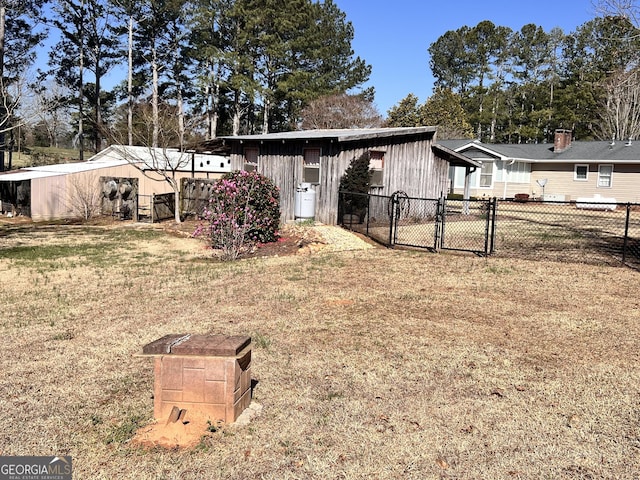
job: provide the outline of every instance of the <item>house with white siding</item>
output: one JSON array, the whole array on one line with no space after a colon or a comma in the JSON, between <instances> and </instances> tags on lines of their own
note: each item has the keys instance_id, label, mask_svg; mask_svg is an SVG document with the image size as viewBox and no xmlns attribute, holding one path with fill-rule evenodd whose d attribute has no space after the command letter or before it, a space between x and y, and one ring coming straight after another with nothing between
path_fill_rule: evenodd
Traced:
<instances>
[{"instance_id":1,"label":"house with white siding","mask_svg":"<svg viewBox=\"0 0 640 480\"><path fill-rule=\"evenodd\" d=\"M584 198L603 198L622 203L640 203L640 141L574 141L570 130L557 130L554 144L488 144L470 140L443 140L438 143L481 163L481 167L471 174L469 194L478 197L514 198L518 194L527 194L531 198L543 198L549 201L573 201ZM465 171L453 165L449 171L449 192L462 194L464 189Z\"/></svg>"}]
</instances>

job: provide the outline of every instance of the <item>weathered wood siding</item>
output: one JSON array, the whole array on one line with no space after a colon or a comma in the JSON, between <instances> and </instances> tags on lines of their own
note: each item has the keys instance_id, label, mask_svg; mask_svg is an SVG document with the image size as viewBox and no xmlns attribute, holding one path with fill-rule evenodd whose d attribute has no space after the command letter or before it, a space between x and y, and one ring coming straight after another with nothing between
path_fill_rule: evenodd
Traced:
<instances>
[{"instance_id":1,"label":"weathered wood siding","mask_svg":"<svg viewBox=\"0 0 640 480\"><path fill-rule=\"evenodd\" d=\"M435 156L432 150L432 133L397 138L392 137L342 142L327 140L314 141L310 140L298 140L259 142L235 142L231 139L231 168L235 170L244 168L244 148L259 148L258 172L273 180L280 189L281 218L283 222L293 221L296 189L303 180L303 150L309 148L321 148L320 167L320 183L314 186L316 193L316 212L315 219L326 224L337 224L340 179L352 160L371 150L384 151L383 187L373 187L372 193L387 195L401 189L410 196L436 198L447 190L448 162Z\"/></svg>"}]
</instances>

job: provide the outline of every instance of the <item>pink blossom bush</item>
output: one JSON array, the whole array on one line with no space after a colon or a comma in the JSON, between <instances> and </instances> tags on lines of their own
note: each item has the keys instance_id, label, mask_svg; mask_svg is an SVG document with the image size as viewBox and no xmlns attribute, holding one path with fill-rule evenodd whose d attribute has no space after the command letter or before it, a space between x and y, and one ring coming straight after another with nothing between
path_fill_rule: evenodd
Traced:
<instances>
[{"instance_id":1,"label":"pink blossom bush","mask_svg":"<svg viewBox=\"0 0 640 480\"><path fill-rule=\"evenodd\" d=\"M194 232L194 236L207 236L212 248L219 250L223 259L234 260L241 254L250 250L258 243L269 243L277 240L280 215L279 190L270 179L256 172L236 171L226 174L213 185L209 202L202 215L202 222Z\"/></svg>"}]
</instances>

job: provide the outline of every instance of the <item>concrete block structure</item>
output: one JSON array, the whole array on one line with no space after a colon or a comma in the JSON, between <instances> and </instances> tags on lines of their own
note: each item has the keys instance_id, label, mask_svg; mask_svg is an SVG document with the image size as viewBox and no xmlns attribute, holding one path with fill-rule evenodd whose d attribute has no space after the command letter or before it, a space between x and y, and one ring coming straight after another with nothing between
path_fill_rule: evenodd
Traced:
<instances>
[{"instance_id":1,"label":"concrete block structure","mask_svg":"<svg viewBox=\"0 0 640 480\"><path fill-rule=\"evenodd\" d=\"M154 415L157 420L167 419L171 414L174 407L202 415L213 421L234 422L249 405L251 401L251 337L245 336L196 335L175 334L163 337L143 347L143 355L154 356Z\"/></svg>"}]
</instances>

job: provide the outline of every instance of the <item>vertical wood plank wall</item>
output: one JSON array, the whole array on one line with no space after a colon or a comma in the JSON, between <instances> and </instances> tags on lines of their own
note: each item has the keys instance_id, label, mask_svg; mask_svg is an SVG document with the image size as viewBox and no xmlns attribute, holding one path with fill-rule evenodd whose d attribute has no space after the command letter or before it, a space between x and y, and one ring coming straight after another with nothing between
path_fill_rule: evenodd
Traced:
<instances>
[{"instance_id":1,"label":"vertical wood plank wall","mask_svg":"<svg viewBox=\"0 0 640 480\"><path fill-rule=\"evenodd\" d=\"M231 145L231 170L242 169L244 165L244 148L259 148L258 172L272 179L280 189L281 221L286 222L294 220L294 206L296 189L303 180L303 148L321 148L320 184L314 186L316 193L316 220L326 224L337 224L340 178L353 159L370 150L385 151L384 161L383 186L372 189L372 193L388 195L400 189L413 197L438 198L447 189L448 162L435 156L432 150L432 133L427 133L397 138L390 137L339 142L335 140L299 140L251 142L247 141L241 142L228 141Z\"/></svg>"}]
</instances>

